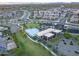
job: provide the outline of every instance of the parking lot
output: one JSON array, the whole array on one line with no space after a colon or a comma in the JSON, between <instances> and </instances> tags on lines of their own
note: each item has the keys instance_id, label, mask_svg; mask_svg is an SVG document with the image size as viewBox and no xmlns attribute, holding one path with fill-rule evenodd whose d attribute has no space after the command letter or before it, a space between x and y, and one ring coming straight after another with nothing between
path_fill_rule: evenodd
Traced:
<instances>
[{"instance_id":1,"label":"parking lot","mask_svg":"<svg viewBox=\"0 0 79 59\"><path fill-rule=\"evenodd\" d=\"M54 46L55 52L59 55L72 56L78 56L79 54L79 46L74 42L77 42L73 39L64 39L62 40Z\"/></svg>"}]
</instances>

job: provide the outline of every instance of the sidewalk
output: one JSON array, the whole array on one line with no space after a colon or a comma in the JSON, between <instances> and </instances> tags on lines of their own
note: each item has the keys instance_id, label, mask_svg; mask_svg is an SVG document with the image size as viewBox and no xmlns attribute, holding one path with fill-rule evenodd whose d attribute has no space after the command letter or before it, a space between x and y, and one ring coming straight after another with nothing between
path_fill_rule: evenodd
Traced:
<instances>
[{"instance_id":1,"label":"sidewalk","mask_svg":"<svg viewBox=\"0 0 79 59\"><path fill-rule=\"evenodd\" d=\"M36 43L40 44L49 51L52 55L57 56L57 55L46 46L42 43L36 41L31 38L27 35L28 38L32 41Z\"/></svg>"}]
</instances>

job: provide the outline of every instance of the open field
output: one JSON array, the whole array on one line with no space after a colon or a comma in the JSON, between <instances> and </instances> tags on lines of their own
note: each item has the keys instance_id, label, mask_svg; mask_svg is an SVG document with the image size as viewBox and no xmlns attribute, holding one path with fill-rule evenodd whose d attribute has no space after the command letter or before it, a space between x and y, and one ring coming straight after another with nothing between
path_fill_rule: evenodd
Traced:
<instances>
[{"instance_id":1,"label":"open field","mask_svg":"<svg viewBox=\"0 0 79 59\"><path fill-rule=\"evenodd\" d=\"M33 22L22 25L26 28L40 28L40 24L36 23L31 23Z\"/></svg>"},{"instance_id":2,"label":"open field","mask_svg":"<svg viewBox=\"0 0 79 59\"><path fill-rule=\"evenodd\" d=\"M29 39L26 37L26 39L23 33L24 32L19 31L21 32L19 32L15 35L13 36L17 39L14 40L16 41L18 46L20 47L18 48L14 51L14 55L21 55L34 56L50 56L52 55L48 52L50 51L48 51L42 46L38 44L33 42Z\"/></svg>"}]
</instances>

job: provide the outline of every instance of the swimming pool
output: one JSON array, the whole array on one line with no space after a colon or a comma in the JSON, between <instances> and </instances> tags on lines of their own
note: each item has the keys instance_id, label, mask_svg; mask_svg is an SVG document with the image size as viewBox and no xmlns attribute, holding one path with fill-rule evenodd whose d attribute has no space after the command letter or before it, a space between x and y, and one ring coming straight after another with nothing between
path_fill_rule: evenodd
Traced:
<instances>
[{"instance_id":1,"label":"swimming pool","mask_svg":"<svg viewBox=\"0 0 79 59\"><path fill-rule=\"evenodd\" d=\"M33 29L26 29L25 32L27 32L31 37L32 35L32 37L36 35L37 31L38 32L40 31L36 28L31 28Z\"/></svg>"}]
</instances>

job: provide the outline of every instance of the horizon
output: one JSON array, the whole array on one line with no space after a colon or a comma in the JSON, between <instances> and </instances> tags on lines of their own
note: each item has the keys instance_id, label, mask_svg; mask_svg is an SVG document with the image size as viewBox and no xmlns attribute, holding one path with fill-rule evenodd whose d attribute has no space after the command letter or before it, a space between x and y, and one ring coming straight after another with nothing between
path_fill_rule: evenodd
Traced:
<instances>
[{"instance_id":1,"label":"horizon","mask_svg":"<svg viewBox=\"0 0 79 59\"><path fill-rule=\"evenodd\" d=\"M2 4L3 6L3 4L7 5L20 4L49 4L62 3L70 3L68 4L72 3L74 2L71 2L0 2L0 6ZM79 3L79 2L75 2L73 3L78 3Z\"/></svg>"}]
</instances>

